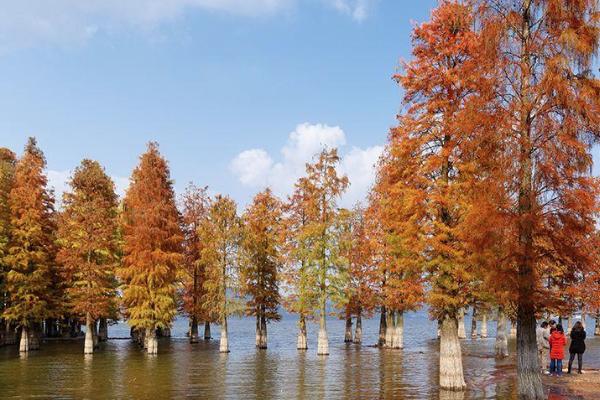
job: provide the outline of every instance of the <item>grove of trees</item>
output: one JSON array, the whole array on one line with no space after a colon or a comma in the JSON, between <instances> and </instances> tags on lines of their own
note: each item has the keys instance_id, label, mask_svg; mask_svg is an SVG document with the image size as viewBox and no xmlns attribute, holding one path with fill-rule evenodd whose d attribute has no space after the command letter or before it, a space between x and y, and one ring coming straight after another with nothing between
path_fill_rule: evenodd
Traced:
<instances>
[{"instance_id":1,"label":"grove of trees","mask_svg":"<svg viewBox=\"0 0 600 400\"><path fill-rule=\"evenodd\" d=\"M403 90L403 104L376 168L376 179L365 202L347 210L338 203L351 182L340 171L338 150L325 148L312 159L286 199L280 199L267 187L242 212L231 198L191 184L180 199L176 198L168 164L155 143L150 143L133 172L124 199L118 200L113 182L98 162L84 159L74 171L58 211L46 178L44 155L32 137L18 158L10 149L0 149L0 340L11 345L18 335L22 354L39 347L39 336L78 335L82 322L86 327L83 353L92 354L99 340L106 340L108 322L124 318L132 328L132 337L151 354L158 354L158 336L167 336L178 311L190 319L189 341L199 341L198 324L204 324L204 339L211 339L210 324L220 325L220 352L229 353L228 317L241 314L256 319L256 348L267 349L267 326L280 320L283 308L298 316L297 350L308 350L307 321L318 322L317 355L329 355L327 315L336 315L346 321L345 342L362 343L362 318L379 318L379 346L399 350L404 347L404 314L426 306L439 328L439 387L457 392L465 389L460 338L465 336L464 314L471 307L481 320L481 336L487 336L487 319L497 315L496 357L507 357L507 319L516 324L518 392L521 399L544 398L535 337L536 320L549 315L568 315L577 310L596 316L596 334L600 334L600 285L599 238L596 222L599 211L600 180L592 176L592 148L600 137L600 81L592 70L600 39L600 16L597 0L441 0L427 22L414 26L412 59L403 63L394 78ZM479 334L475 321L471 335Z\"/></svg>"}]
</instances>

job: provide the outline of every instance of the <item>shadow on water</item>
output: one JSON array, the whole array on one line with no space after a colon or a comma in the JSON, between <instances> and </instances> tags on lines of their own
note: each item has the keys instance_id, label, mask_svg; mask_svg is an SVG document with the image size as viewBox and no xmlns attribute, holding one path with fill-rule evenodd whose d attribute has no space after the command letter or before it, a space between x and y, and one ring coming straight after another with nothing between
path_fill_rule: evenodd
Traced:
<instances>
[{"instance_id":1,"label":"shadow on water","mask_svg":"<svg viewBox=\"0 0 600 400\"><path fill-rule=\"evenodd\" d=\"M219 354L217 340L189 344L185 337L187 320L177 320L173 329L173 338L159 340L159 356L149 356L130 340L111 340L105 343L90 357L83 357L83 341L49 341L42 344L41 349L21 358L17 346L0 347L0 398L64 398L117 399L140 398L168 399L191 398L216 399L333 399L364 398L409 400L414 399L489 399L502 400L515 398L514 341L510 343L511 358L497 361L494 357L494 324L490 323L490 339L462 340L463 362L468 390L463 393L441 392L438 386L438 342L435 337L437 327L423 312L406 316L405 350L380 349L372 346L377 341L378 319L363 321L364 346L343 343L344 321L329 320L330 356L316 356L316 326L309 326L309 350L296 351L296 318L288 317L271 325L269 331L269 349L257 350L254 345L254 320L231 320L231 354ZM589 367L600 358L600 339L590 336L586 356ZM112 336L127 336L129 330L125 323L110 327ZM213 328L213 337L219 337L218 326ZM550 393L559 400L563 393Z\"/></svg>"}]
</instances>

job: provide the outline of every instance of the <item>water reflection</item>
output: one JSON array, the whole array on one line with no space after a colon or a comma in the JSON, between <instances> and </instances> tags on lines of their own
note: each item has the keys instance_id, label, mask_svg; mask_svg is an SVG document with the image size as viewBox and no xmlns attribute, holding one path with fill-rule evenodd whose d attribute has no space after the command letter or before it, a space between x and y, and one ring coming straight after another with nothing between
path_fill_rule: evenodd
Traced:
<instances>
[{"instance_id":1,"label":"water reflection","mask_svg":"<svg viewBox=\"0 0 600 400\"><path fill-rule=\"evenodd\" d=\"M25 358L19 358L18 346L0 347L0 398L30 397L47 398L133 398L178 399L183 397L210 399L270 399L336 399L359 398L400 399L512 399L515 393L514 370L514 355L507 360L495 360L494 355L494 324L490 324L492 339L463 340L463 362L468 390L462 394L440 392L438 386L438 347L435 326L424 314L413 314L405 320L408 330L404 350L381 349L369 346L377 342L378 320L364 321L364 346L343 343L344 321L328 321L330 340L330 357L316 356L315 330L313 326L307 351L296 351L296 319L291 317L270 326L269 350L258 350L254 348L253 320L231 320L231 354L219 354L217 341L202 341L191 345L185 338L187 321L179 320L173 330L173 339L160 339L158 356L149 356L130 340L112 340L102 344L92 357L83 357L83 341L52 341L44 343L39 351L32 352ZM585 360L587 366L596 368L600 355L600 340L590 335ZM110 328L110 336L126 336L129 328L123 324ZM218 327L213 327L213 336L218 338ZM514 354L514 341L509 351Z\"/></svg>"}]
</instances>

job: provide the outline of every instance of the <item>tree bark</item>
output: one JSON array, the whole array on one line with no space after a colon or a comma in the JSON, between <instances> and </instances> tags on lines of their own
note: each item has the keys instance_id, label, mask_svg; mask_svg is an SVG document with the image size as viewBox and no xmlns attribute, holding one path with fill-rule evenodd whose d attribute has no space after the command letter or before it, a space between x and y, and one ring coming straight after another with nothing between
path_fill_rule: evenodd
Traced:
<instances>
[{"instance_id":1,"label":"tree bark","mask_svg":"<svg viewBox=\"0 0 600 400\"><path fill-rule=\"evenodd\" d=\"M98 337L101 342L107 341L108 339L108 323L106 318L100 318L99 321Z\"/></svg>"},{"instance_id":2,"label":"tree bark","mask_svg":"<svg viewBox=\"0 0 600 400\"><path fill-rule=\"evenodd\" d=\"M403 342L404 320L404 316L402 311L396 311L395 316L394 333L392 341L392 347L395 349L403 349Z\"/></svg>"},{"instance_id":3,"label":"tree bark","mask_svg":"<svg viewBox=\"0 0 600 400\"><path fill-rule=\"evenodd\" d=\"M540 400L545 398L541 379L539 361L536 338L536 322L534 308L531 303L525 302L518 305L517 340L517 363L518 391L520 398L528 400Z\"/></svg>"},{"instance_id":4,"label":"tree bark","mask_svg":"<svg viewBox=\"0 0 600 400\"><path fill-rule=\"evenodd\" d=\"M466 388L463 372L461 347L458 334L458 318L447 315L442 320L440 343L440 359L439 366L440 388L455 391L460 391Z\"/></svg>"},{"instance_id":5,"label":"tree bark","mask_svg":"<svg viewBox=\"0 0 600 400\"><path fill-rule=\"evenodd\" d=\"M387 310L386 317L386 327L385 342L384 347L387 348L392 348L393 346L393 339L395 327L394 322L395 316L395 312L392 310Z\"/></svg>"},{"instance_id":6,"label":"tree bark","mask_svg":"<svg viewBox=\"0 0 600 400\"><path fill-rule=\"evenodd\" d=\"M211 339L211 335L210 322L206 321L205 323L204 330L204 340L209 340Z\"/></svg>"},{"instance_id":7,"label":"tree bark","mask_svg":"<svg viewBox=\"0 0 600 400\"><path fill-rule=\"evenodd\" d=\"M356 321L356 325L354 337L354 343L359 344L363 343L362 342L362 318L360 310L357 315Z\"/></svg>"},{"instance_id":8,"label":"tree bark","mask_svg":"<svg viewBox=\"0 0 600 400\"><path fill-rule=\"evenodd\" d=\"M385 306L381 306L380 324L379 328L379 332L378 345L381 347L385 345L385 340L387 332L387 311Z\"/></svg>"},{"instance_id":9,"label":"tree bark","mask_svg":"<svg viewBox=\"0 0 600 400\"><path fill-rule=\"evenodd\" d=\"M353 342L352 323L352 319L350 315L346 316L345 330L344 343L349 343Z\"/></svg>"},{"instance_id":10,"label":"tree bark","mask_svg":"<svg viewBox=\"0 0 600 400\"><path fill-rule=\"evenodd\" d=\"M94 350L93 328L94 323L89 312L86 315L86 328L84 344L84 354L93 354Z\"/></svg>"},{"instance_id":11,"label":"tree bark","mask_svg":"<svg viewBox=\"0 0 600 400\"><path fill-rule=\"evenodd\" d=\"M156 332L156 329L151 329L147 330L148 334L148 338L147 342L148 344L147 349L147 353L150 355L156 355L158 352L158 340Z\"/></svg>"},{"instance_id":12,"label":"tree bark","mask_svg":"<svg viewBox=\"0 0 600 400\"><path fill-rule=\"evenodd\" d=\"M586 325L586 321L587 315L585 311L582 311L581 314L581 322L583 326L583 327L585 331Z\"/></svg>"},{"instance_id":13,"label":"tree bark","mask_svg":"<svg viewBox=\"0 0 600 400\"><path fill-rule=\"evenodd\" d=\"M486 338L488 337L487 324L487 312L484 312L482 313L481 322L480 337L482 338Z\"/></svg>"},{"instance_id":14,"label":"tree bark","mask_svg":"<svg viewBox=\"0 0 600 400\"><path fill-rule=\"evenodd\" d=\"M297 349L300 350L304 350L308 349L307 338L307 332L305 316L302 314L300 314L299 321L299 331L297 339Z\"/></svg>"},{"instance_id":15,"label":"tree bark","mask_svg":"<svg viewBox=\"0 0 600 400\"><path fill-rule=\"evenodd\" d=\"M265 316L263 315L260 322L261 328L259 345L259 349L267 349L268 345L267 340L267 324Z\"/></svg>"},{"instance_id":16,"label":"tree bark","mask_svg":"<svg viewBox=\"0 0 600 400\"><path fill-rule=\"evenodd\" d=\"M509 333L509 336L512 338L516 338L517 334L517 322L512 320L511 321L511 325Z\"/></svg>"},{"instance_id":17,"label":"tree bark","mask_svg":"<svg viewBox=\"0 0 600 400\"><path fill-rule=\"evenodd\" d=\"M325 306L324 301L322 301L320 313L319 329L317 347L317 355L329 355L329 347L326 323Z\"/></svg>"},{"instance_id":18,"label":"tree bark","mask_svg":"<svg viewBox=\"0 0 600 400\"><path fill-rule=\"evenodd\" d=\"M498 312L497 331L495 345L495 356L498 358L504 358L508 356L508 342L506 334L506 317L501 307Z\"/></svg>"},{"instance_id":19,"label":"tree bark","mask_svg":"<svg viewBox=\"0 0 600 400\"><path fill-rule=\"evenodd\" d=\"M461 339L466 339L465 321L464 316L464 309L459 310L458 321L458 338Z\"/></svg>"},{"instance_id":20,"label":"tree bark","mask_svg":"<svg viewBox=\"0 0 600 400\"><path fill-rule=\"evenodd\" d=\"M222 353L228 353L230 352L228 342L228 334L227 317L224 317L221 325L221 329L220 342L219 351Z\"/></svg>"},{"instance_id":21,"label":"tree bark","mask_svg":"<svg viewBox=\"0 0 600 400\"><path fill-rule=\"evenodd\" d=\"M25 326L21 328L21 333L19 349L20 353L28 353L30 349L29 348L29 329Z\"/></svg>"},{"instance_id":22,"label":"tree bark","mask_svg":"<svg viewBox=\"0 0 600 400\"><path fill-rule=\"evenodd\" d=\"M190 320L191 324L190 329L190 334L189 339L190 337L190 343L198 343L198 322L195 316L191 316L193 317Z\"/></svg>"},{"instance_id":23,"label":"tree bark","mask_svg":"<svg viewBox=\"0 0 600 400\"><path fill-rule=\"evenodd\" d=\"M476 307L473 307L471 325L471 338L473 339L477 339L478 335L477 328L477 311Z\"/></svg>"}]
</instances>

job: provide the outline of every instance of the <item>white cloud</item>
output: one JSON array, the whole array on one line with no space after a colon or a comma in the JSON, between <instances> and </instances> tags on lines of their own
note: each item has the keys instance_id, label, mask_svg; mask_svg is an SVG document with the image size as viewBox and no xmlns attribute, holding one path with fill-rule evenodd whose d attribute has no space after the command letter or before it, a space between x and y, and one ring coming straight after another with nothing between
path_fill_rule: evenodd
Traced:
<instances>
[{"instance_id":1,"label":"white cloud","mask_svg":"<svg viewBox=\"0 0 600 400\"><path fill-rule=\"evenodd\" d=\"M62 202L62 194L70 189L68 183L72 175L72 171L66 170L62 171L52 170L47 170L48 188L53 189L55 194L56 203L59 207ZM129 179L125 177L111 176L111 178L115 185L115 192L122 198L124 195L129 184Z\"/></svg>"},{"instance_id":2,"label":"white cloud","mask_svg":"<svg viewBox=\"0 0 600 400\"><path fill-rule=\"evenodd\" d=\"M52 0L3 0L0 9L0 49L31 45L39 43L64 44L82 43L99 31L109 31L123 26L144 30L152 29L163 23L174 20L189 10L196 8L223 12L247 16L257 16L275 13L293 4L297 0Z\"/></svg>"},{"instance_id":3,"label":"white cloud","mask_svg":"<svg viewBox=\"0 0 600 400\"><path fill-rule=\"evenodd\" d=\"M280 160L276 162L264 149L254 149L243 151L230 162L230 169L243 186L259 190L268 186L278 195L283 196L290 194L297 179L305 173L305 166L307 162L313 161L315 155L324 148L339 148L341 157L339 172L347 175L352 184L342 199L341 204L349 208L356 202L364 199L367 192L374 180L375 170L374 166L383 150L383 146L374 146L365 149L354 147L345 153L346 137L341 127L333 127L322 124L313 124L305 123L297 126L295 130L289 134L288 141L281 150Z\"/></svg>"},{"instance_id":4,"label":"white cloud","mask_svg":"<svg viewBox=\"0 0 600 400\"><path fill-rule=\"evenodd\" d=\"M0 50L45 43L55 45L81 44L99 32L110 32L124 27L143 31L150 31L183 15L189 10L200 9L251 17L276 14L306 0L51 0L2 0L0 8ZM369 7L374 0L325 0L340 12L348 15L361 22L367 15Z\"/></svg>"},{"instance_id":5,"label":"white cloud","mask_svg":"<svg viewBox=\"0 0 600 400\"><path fill-rule=\"evenodd\" d=\"M355 21L361 22L366 19L373 4L377 0L327 0L332 4L334 8L343 13L350 15Z\"/></svg>"}]
</instances>

